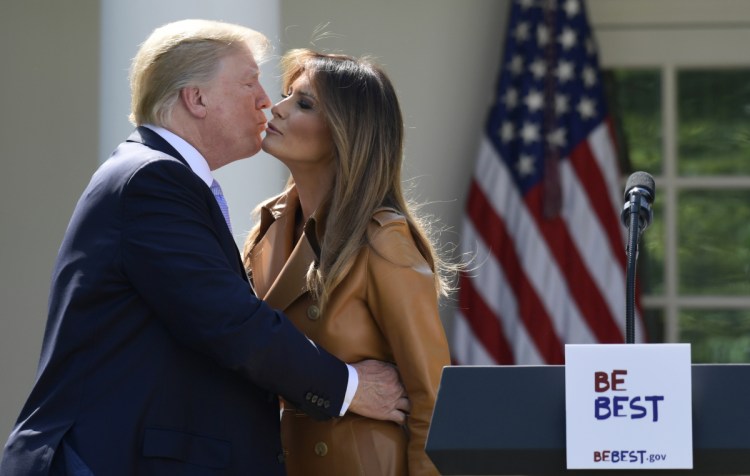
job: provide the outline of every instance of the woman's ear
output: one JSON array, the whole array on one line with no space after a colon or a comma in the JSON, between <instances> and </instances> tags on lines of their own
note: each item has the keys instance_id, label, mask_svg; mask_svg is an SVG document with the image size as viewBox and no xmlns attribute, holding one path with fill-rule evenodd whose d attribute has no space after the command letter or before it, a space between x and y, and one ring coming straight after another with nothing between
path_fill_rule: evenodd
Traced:
<instances>
[{"instance_id":1,"label":"woman's ear","mask_svg":"<svg viewBox=\"0 0 750 476\"><path fill-rule=\"evenodd\" d=\"M189 87L181 88L179 95L180 100L183 104L188 112L195 117L199 118L203 118L206 116L207 110L204 100L203 91L198 87L193 86Z\"/></svg>"}]
</instances>

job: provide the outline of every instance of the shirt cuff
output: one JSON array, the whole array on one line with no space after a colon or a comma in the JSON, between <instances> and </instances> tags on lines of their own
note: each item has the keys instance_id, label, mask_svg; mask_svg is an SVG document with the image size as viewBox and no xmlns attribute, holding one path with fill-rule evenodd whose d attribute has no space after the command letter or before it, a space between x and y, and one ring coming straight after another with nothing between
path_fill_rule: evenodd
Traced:
<instances>
[{"instance_id":1,"label":"shirt cuff","mask_svg":"<svg viewBox=\"0 0 750 476\"><path fill-rule=\"evenodd\" d=\"M349 375L346 393L341 408L339 416L343 416L348 409L353 399L357 389L358 385L358 374L355 368L347 363L347 368L349 372Z\"/></svg>"}]
</instances>

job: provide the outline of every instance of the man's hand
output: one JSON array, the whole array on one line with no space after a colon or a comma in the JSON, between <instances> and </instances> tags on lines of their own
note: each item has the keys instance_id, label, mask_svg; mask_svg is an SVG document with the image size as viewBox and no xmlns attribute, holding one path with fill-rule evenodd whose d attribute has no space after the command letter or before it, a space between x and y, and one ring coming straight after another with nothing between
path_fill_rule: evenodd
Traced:
<instances>
[{"instance_id":1,"label":"man's hand","mask_svg":"<svg viewBox=\"0 0 750 476\"><path fill-rule=\"evenodd\" d=\"M406 395L405 389L400 380L398 372L394 365L374 360L367 360L351 365L357 370L359 381L358 386L348 411L367 417L380 420L387 420L403 424L410 409L411 405Z\"/></svg>"}]
</instances>

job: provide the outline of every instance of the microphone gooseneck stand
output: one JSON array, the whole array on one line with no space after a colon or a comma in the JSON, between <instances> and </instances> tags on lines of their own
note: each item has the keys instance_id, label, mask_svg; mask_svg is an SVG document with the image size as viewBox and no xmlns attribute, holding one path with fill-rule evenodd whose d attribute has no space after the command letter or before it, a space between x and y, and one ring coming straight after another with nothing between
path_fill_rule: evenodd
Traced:
<instances>
[{"instance_id":1,"label":"microphone gooseneck stand","mask_svg":"<svg viewBox=\"0 0 750 476\"><path fill-rule=\"evenodd\" d=\"M638 256L638 242L641 234L649 225L652 219L651 205L655 196L655 184L652 176L645 172L635 172L627 180L624 197L626 201L621 212L621 221L628 230L628 239L626 251L627 257L626 296L626 329L625 341L630 344L635 343L636 271L636 263Z\"/></svg>"},{"instance_id":2,"label":"microphone gooseneck stand","mask_svg":"<svg viewBox=\"0 0 750 476\"><path fill-rule=\"evenodd\" d=\"M640 233L639 219L641 204L641 200L640 193L635 192L630 195L629 209L630 209L628 224L627 261L626 292L626 343L630 344L635 343L635 323L636 271L636 264L638 253L638 244Z\"/></svg>"}]
</instances>

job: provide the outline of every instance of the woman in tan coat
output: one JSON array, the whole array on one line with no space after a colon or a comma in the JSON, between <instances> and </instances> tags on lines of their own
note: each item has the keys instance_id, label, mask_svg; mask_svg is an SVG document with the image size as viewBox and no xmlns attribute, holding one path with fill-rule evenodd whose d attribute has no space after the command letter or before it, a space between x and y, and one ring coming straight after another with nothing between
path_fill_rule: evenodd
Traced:
<instances>
[{"instance_id":1,"label":"woman in tan coat","mask_svg":"<svg viewBox=\"0 0 750 476\"><path fill-rule=\"evenodd\" d=\"M438 313L438 297L446 291L440 271L444 268L424 230L402 195L401 180L403 121L394 88L382 70L368 61L341 55L320 54L309 50L292 50L282 58L284 99L274 106L262 148L285 164L292 174L285 192L259 206L260 221L247 238L243 259L259 296L272 306L281 309L311 339L347 363L372 358L396 364L411 402L411 411L404 426L348 414L332 421L317 422L283 401L282 436L288 475L428 475L439 474L423 450L443 366L449 365L448 346Z\"/></svg>"}]
</instances>

